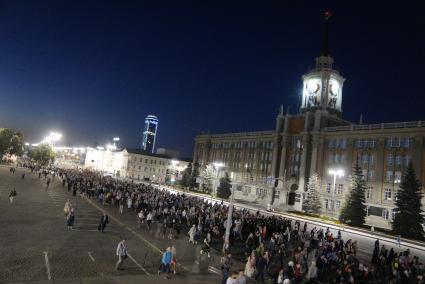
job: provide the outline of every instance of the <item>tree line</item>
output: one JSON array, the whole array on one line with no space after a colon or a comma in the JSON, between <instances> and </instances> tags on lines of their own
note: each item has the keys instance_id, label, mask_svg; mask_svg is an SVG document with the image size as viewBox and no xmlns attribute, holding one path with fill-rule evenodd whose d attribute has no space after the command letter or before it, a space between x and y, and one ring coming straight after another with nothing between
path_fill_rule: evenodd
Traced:
<instances>
[{"instance_id":1,"label":"tree line","mask_svg":"<svg viewBox=\"0 0 425 284\"><path fill-rule=\"evenodd\" d=\"M55 155L53 150L50 145L46 144L41 144L34 147L29 147L24 145L24 136L22 132L13 130L8 128L0 128L0 158L2 161L4 156L13 156L29 158L32 161L40 165L44 166L54 161Z\"/></svg>"}]
</instances>

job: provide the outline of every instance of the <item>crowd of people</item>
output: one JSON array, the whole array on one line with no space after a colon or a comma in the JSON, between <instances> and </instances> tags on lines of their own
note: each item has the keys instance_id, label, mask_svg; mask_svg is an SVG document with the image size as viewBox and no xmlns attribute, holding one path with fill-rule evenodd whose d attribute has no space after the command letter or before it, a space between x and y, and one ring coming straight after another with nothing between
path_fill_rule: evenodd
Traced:
<instances>
[{"instance_id":1,"label":"crowd of people","mask_svg":"<svg viewBox=\"0 0 425 284\"><path fill-rule=\"evenodd\" d=\"M357 242L352 240L343 240L340 230L335 237L329 229L308 228L307 224L275 216L234 208L233 213L229 248L222 252L221 263L224 284L246 284L246 277L255 279L261 283L295 284L300 283L424 283L424 269L418 258L410 255L409 250L398 252L379 245L379 240L375 244L375 249L370 264L358 262ZM194 196L170 192L147 184L115 179L88 171L64 169L48 169L31 167L30 169L46 179L46 188L50 183L50 176L54 179L57 175L62 181L62 185L74 195L78 193L105 205L115 206L120 214L127 212L134 212L139 227L145 224L147 230L152 230L152 224L156 224L157 234L163 238L173 239L187 234L189 244L201 245L201 254L211 257L211 246L213 242L222 242L226 227L228 206L221 203L213 203ZM162 257L158 275L164 272L166 276L174 270L177 262L173 248L169 246ZM235 244L243 245L245 249L244 253L236 252L244 258L245 269L238 271L232 271L232 250ZM72 229L74 219L72 206L65 205L64 209L67 220L67 226ZM106 213L101 218L99 229L103 232L108 222ZM118 268L122 262L117 250L119 259Z\"/></svg>"}]
</instances>

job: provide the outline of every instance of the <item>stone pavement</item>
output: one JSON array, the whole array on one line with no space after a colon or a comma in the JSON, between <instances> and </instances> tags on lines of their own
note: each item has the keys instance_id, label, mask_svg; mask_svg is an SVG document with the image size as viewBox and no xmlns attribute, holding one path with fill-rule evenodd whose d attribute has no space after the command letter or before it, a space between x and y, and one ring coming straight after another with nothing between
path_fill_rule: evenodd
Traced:
<instances>
[{"instance_id":1,"label":"stone pavement","mask_svg":"<svg viewBox=\"0 0 425 284\"><path fill-rule=\"evenodd\" d=\"M0 166L0 283L18 283L22 282L43 283L49 282L62 283L166 283L162 276L156 275L161 256L160 251L171 245L176 245L178 261L181 265L177 274L172 276L172 283L220 283L221 277L219 269L219 255L214 252L211 259L199 256L199 246L188 245L186 235L174 241L157 237L155 225L150 233L144 228L138 229L136 225L135 212L126 212L121 216L115 207L102 206L94 200L88 201L81 197L73 197L60 183L57 178L47 190L44 178L40 179L25 169L18 169L14 175L9 173L8 169ZM116 261L115 250L118 242L122 236L126 237L130 257L124 262L123 271L113 269ZM68 198L76 207L75 230L67 230L63 207ZM110 215L110 222L104 234L98 232L97 227L103 209ZM8 195L12 187L15 187L18 194L13 203L9 204ZM22 181L21 176L22 171L26 171L26 178ZM235 268L243 267L243 263L235 263Z\"/></svg>"}]
</instances>

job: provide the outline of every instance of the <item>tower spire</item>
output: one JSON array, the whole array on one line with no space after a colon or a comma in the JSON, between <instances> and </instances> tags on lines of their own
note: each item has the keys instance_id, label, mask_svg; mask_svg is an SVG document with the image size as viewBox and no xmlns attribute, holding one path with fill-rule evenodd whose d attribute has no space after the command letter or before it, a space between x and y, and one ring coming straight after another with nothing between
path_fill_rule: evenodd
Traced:
<instances>
[{"instance_id":1,"label":"tower spire","mask_svg":"<svg viewBox=\"0 0 425 284\"><path fill-rule=\"evenodd\" d=\"M324 14L324 24L323 41L321 55L322 56L329 56L329 19L331 16L332 15L330 11L326 11Z\"/></svg>"}]
</instances>

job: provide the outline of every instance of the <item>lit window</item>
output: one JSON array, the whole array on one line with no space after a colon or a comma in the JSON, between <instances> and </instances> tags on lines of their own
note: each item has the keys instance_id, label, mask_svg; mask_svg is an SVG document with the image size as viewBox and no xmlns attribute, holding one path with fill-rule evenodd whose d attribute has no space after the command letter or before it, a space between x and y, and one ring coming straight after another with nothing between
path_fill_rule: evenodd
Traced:
<instances>
[{"instance_id":1,"label":"lit window","mask_svg":"<svg viewBox=\"0 0 425 284\"><path fill-rule=\"evenodd\" d=\"M386 174L386 182L392 182L393 178L393 172L391 171L387 171Z\"/></svg>"},{"instance_id":2,"label":"lit window","mask_svg":"<svg viewBox=\"0 0 425 284\"><path fill-rule=\"evenodd\" d=\"M389 216L389 211L387 209L383 209L382 213L382 217L386 220L388 220Z\"/></svg>"},{"instance_id":3,"label":"lit window","mask_svg":"<svg viewBox=\"0 0 425 284\"><path fill-rule=\"evenodd\" d=\"M394 174L394 183L400 183L402 178L402 174L401 171L395 171Z\"/></svg>"},{"instance_id":4,"label":"lit window","mask_svg":"<svg viewBox=\"0 0 425 284\"><path fill-rule=\"evenodd\" d=\"M329 193L331 192L331 183L327 183L326 186L326 192Z\"/></svg>"},{"instance_id":5,"label":"lit window","mask_svg":"<svg viewBox=\"0 0 425 284\"><path fill-rule=\"evenodd\" d=\"M391 189L385 189L384 192L384 200L391 200L392 198L392 193Z\"/></svg>"},{"instance_id":6,"label":"lit window","mask_svg":"<svg viewBox=\"0 0 425 284\"><path fill-rule=\"evenodd\" d=\"M343 192L343 184L339 184L338 183L337 194L342 194Z\"/></svg>"},{"instance_id":7,"label":"lit window","mask_svg":"<svg viewBox=\"0 0 425 284\"><path fill-rule=\"evenodd\" d=\"M396 200L397 202L398 198L398 190L395 190L394 193L394 200Z\"/></svg>"}]
</instances>

